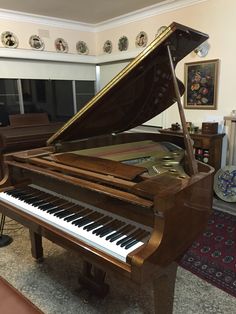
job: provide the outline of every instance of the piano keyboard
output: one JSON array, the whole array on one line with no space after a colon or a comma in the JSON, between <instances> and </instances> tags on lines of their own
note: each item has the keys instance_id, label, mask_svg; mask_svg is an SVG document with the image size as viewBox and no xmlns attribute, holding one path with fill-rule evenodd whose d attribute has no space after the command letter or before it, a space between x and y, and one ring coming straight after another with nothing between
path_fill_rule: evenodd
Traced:
<instances>
[{"instance_id":1,"label":"piano keyboard","mask_svg":"<svg viewBox=\"0 0 236 314\"><path fill-rule=\"evenodd\" d=\"M129 253L146 243L150 235L151 229L135 222L84 203L60 195L35 185L15 189L7 192L0 192L0 201L7 203L56 227L65 232L66 232L87 244L108 254L126 263L126 258Z\"/></svg>"}]
</instances>

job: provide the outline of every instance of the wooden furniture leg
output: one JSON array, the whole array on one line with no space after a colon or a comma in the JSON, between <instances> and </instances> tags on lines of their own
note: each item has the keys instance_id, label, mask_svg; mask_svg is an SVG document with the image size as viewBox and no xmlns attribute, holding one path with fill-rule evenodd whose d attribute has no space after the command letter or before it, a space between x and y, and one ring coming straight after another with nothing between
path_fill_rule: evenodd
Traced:
<instances>
[{"instance_id":1,"label":"wooden furniture leg","mask_svg":"<svg viewBox=\"0 0 236 314\"><path fill-rule=\"evenodd\" d=\"M154 304L155 314L172 314L173 312L174 293L176 276L177 268L177 263L173 262L168 266L166 268L162 269L154 276L153 280Z\"/></svg>"},{"instance_id":2,"label":"wooden furniture leg","mask_svg":"<svg viewBox=\"0 0 236 314\"><path fill-rule=\"evenodd\" d=\"M5 215L3 214L1 215L0 226L0 247L3 247L9 245L13 240L10 236L6 235L3 234L5 222Z\"/></svg>"},{"instance_id":3,"label":"wooden furniture leg","mask_svg":"<svg viewBox=\"0 0 236 314\"><path fill-rule=\"evenodd\" d=\"M32 255L36 260L38 262L42 262L43 260L43 251L42 240L42 236L36 233L31 230L29 230L31 243L31 251Z\"/></svg>"},{"instance_id":4,"label":"wooden furniture leg","mask_svg":"<svg viewBox=\"0 0 236 314\"><path fill-rule=\"evenodd\" d=\"M90 263L86 261L83 261L83 269L82 274L79 278L79 282L82 286L90 291L90 293L97 295L99 297L104 298L107 294L109 290L109 286L105 283L105 280L106 272L98 268Z\"/></svg>"}]
</instances>

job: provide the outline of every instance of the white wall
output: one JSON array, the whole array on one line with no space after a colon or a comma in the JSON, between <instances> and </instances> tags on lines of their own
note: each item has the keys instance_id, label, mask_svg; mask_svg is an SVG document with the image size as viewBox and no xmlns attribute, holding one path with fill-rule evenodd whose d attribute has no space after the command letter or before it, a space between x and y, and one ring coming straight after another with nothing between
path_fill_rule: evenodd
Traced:
<instances>
[{"instance_id":1,"label":"white wall","mask_svg":"<svg viewBox=\"0 0 236 314\"><path fill-rule=\"evenodd\" d=\"M36 60L25 60L1 58L0 61L0 78L11 78L34 79L50 79L73 80L96 80L95 70L95 66L86 64L71 63Z\"/></svg>"}]
</instances>

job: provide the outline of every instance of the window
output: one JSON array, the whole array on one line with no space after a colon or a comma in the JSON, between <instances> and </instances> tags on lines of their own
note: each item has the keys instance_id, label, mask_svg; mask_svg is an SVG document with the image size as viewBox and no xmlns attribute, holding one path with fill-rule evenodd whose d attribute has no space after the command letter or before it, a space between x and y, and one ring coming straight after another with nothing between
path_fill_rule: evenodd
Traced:
<instances>
[{"instance_id":1,"label":"window","mask_svg":"<svg viewBox=\"0 0 236 314\"><path fill-rule=\"evenodd\" d=\"M66 121L73 116L74 112L72 81L62 80L31 80L25 79L21 80L22 84L22 89L24 108L24 112L28 113L47 112L50 120L53 121Z\"/></svg>"},{"instance_id":2,"label":"window","mask_svg":"<svg viewBox=\"0 0 236 314\"><path fill-rule=\"evenodd\" d=\"M8 117L11 114L16 114L20 113L19 96L17 84L17 80L15 79L0 79L0 126L5 126L9 124Z\"/></svg>"},{"instance_id":3,"label":"window","mask_svg":"<svg viewBox=\"0 0 236 314\"><path fill-rule=\"evenodd\" d=\"M76 97L77 111L78 111L94 96L95 92L95 82L93 81L76 81Z\"/></svg>"},{"instance_id":4,"label":"window","mask_svg":"<svg viewBox=\"0 0 236 314\"><path fill-rule=\"evenodd\" d=\"M66 122L94 96L95 90L95 81L83 81L61 80L29 79L0 79L0 126L5 126L9 124L8 117L10 114L46 112L48 115L50 121L59 121ZM73 84L75 87L75 92L73 92ZM21 107L19 103L19 98L21 101Z\"/></svg>"}]
</instances>

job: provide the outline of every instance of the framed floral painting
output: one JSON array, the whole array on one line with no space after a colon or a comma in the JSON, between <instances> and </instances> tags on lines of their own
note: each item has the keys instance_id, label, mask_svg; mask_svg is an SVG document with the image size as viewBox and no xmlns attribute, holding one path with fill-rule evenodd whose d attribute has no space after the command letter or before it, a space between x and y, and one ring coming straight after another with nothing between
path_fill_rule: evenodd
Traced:
<instances>
[{"instance_id":1,"label":"framed floral painting","mask_svg":"<svg viewBox=\"0 0 236 314\"><path fill-rule=\"evenodd\" d=\"M217 93L218 77L219 59L214 60L203 61L188 63L185 64L185 86L186 88L184 102L184 109L217 109Z\"/></svg>"}]
</instances>

